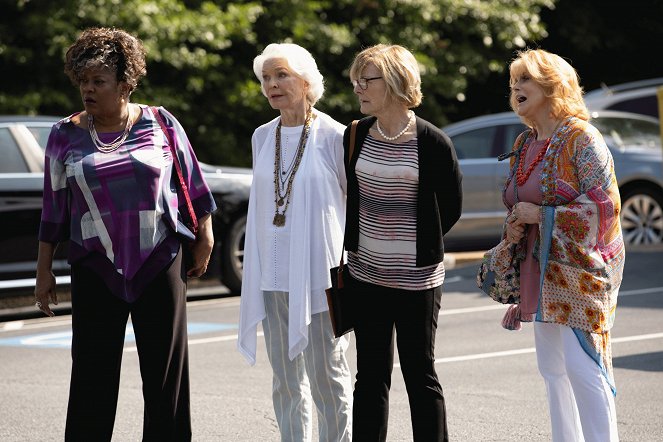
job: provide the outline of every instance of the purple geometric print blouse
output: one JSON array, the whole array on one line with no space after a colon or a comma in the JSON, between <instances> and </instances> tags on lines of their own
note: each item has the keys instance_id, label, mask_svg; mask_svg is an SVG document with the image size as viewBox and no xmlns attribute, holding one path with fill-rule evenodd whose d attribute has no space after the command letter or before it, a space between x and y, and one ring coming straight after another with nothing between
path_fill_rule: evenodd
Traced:
<instances>
[{"instance_id":1,"label":"purple geometric print blouse","mask_svg":"<svg viewBox=\"0 0 663 442\"><path fill-rule=\"evenodd\" d=\"M183 198L177 198L179 185L167 139L148 106L141 105L142 116L133 126L126 141L115 152L103 153L97 150L87 130L78 127L71 122L71 116L58 122L51 131L46 149L43 203L39 240L52 243L70 240L69 263L83 265L101 276L115 295L129 302L135 301L143 290L177 255L181 243L176 233L178 206L185 214L187 209ZM215 202L201 171L194 152L180 123L165 108L158 108L173 139L195 212L198 218L216 210ZM103 142L108 142L117 137L118 133L98 134Z\"/></svg>"}]
</instances>

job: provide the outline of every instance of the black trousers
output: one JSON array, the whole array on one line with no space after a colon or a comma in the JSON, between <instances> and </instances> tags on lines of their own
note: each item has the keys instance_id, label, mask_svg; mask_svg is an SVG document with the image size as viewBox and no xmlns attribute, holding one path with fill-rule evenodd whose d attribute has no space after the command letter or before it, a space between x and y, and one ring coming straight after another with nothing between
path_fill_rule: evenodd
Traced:
<instances>
[{"instance_id":1,"label":"black trousers","mask_svg":"<svg viewBox=\"0 0 663 442\"><path fill-rule=\"evenodd\" d=\"M388 288L358 281L352 278L348 278L353 291L357 293L355 334L357 353L357 374L354 392L353 415L353 440L363 442L386 441L389 409L389 395L394 358L394 333L397 343L401 367L408 395L413 431L413 441L418 442L448 441L445 404L443 392L434 367L434 349L438 315L441 303L442 287L421 291L412 291Z\"/></svg>"},{"instance_id":2,"label":"black trousers","mask_svg":"<svg viewBox=\"0 0 663 442\"><path fill-rule=\"evenodd\" d=\"M72 368L65 437L65 441L111 441L116 413L125 330L129 315L132 319L143 384L144 412L143 441L191 441L190 404L186 317L186 277L180 252L173 262L150 283L137 301L130 304L111 294L103 280L91 269L78 265L72 266Z\"/></svg>"}]
</instances>

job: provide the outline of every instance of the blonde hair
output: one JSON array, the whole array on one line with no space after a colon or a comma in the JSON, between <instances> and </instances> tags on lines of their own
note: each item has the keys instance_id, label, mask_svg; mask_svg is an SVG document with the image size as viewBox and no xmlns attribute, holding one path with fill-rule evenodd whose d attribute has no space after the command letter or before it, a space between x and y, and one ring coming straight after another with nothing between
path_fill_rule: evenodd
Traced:
<instances>
[{"instance_id":1,"label":"blonde hair","mask_svg":"<svg viewBox=\"0 0 663 442\"><path fill-rule=\"evenodd\" d=\"M543 90L545 96L551 101L551 113L553 118L560 119L573 116L586 121L589 121L589 113L583 99L583 91L579 81L579 77L576 71L569 63L559 56L541 49L528 49L523 51L519 51L516 58L510 63L510 84L511 90L509 102L513 111L517 109L516 95L512 89L523 74L528 74ZM522 119L527 125L532 126L532 122Z\"/></svg>"},{"instance_id":2,"label":"blonde hair","mask_svg":"<svg viewBox=\"0 0 663 442\"><path fill-rule=\"evenodd\" d=\"M423 97L421 90L421 80L419 66L415 58L410 51L400 45L391 45L379 44L363 50L356 56L350 68L350 79L353 81L358 79L368 64L373 63L380 72L387 86L387 96L404 104L409 108L417 107L421 102Z\"/></svg>"},{"instance_id":3,"label":"blonde hair","mask_svg":"<svg viewBox=\"0 0 663 442\"><path fill-rule=\"evenodd\" d=\"M311 107L321 98L324 92L323 76L319 71L316 63L312 55L304 48L298 45L289 43L272 43L267 46L259 56L255 57L253 64L254 73L261 83L263 95L267 96L264 87L262 73L262 69L265 61L275 58L280 58L285 59L290 69L298 76L307 82L309 86L306 98Z\"/></svg>"}]
</instances>

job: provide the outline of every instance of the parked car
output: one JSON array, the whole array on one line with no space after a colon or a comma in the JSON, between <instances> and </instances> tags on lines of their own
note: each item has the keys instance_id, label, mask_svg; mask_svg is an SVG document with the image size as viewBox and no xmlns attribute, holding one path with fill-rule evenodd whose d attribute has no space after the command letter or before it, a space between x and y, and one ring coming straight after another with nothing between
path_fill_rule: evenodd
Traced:
<instances>
[{"instance_id":1,"label":"parked car","mask_svg":"<svg viewBox=\"0 0 663 442\"><path fill-rule=\"evenodd\" d=\"M590 110L612 110L637 113L650 116L655 118L659 118L659 107L657 97L657 92L658 88L663 87L663 77L653 79L637 81L611 86L606 86L586 93L584 97L586 103Z\"/></svg>"},{"instance_id":2,"label":"parked car","mask_svg":"<svg viewBox=\"0 0 663 442\"><path fill-rule=\"evenodd\" d=\"M451 138L456 149L463 174L464 207L461 219L445 237L445 244L452 250L469 249L479 247L490 247L498 242L506 212L502 202L501 192L508 173L508 161L497 162L497 155L510 151L518 134L526 128L514 112L506 112L469 119L442 128ZM622 201L621 220L625 241L629 245L659 244L663 242L663 155L658 120L641 115L614 111L593 111L591 123L599 129L612 153Z\"/></svg>"},{"instance_id":3,"label":"parked car","mask_svg":"<svg viewBox=\"0 0 663 442\"><path fill-rule=\"evenodd\" d=\"M53 117L0 116L0 150L3 159L0 163L0 290L18 290L33 287L36 267L36 256L38 245L37 235L40 221L43 185L44 151L52 125L60 119ZM252 173L250 169L215 166L201 163L201 167L219 208L213 216L215 246L208 272L208 276L217 276L232 292L237 293L241 287L244 235ZM65 242L56 252L53 269L59 283L65 284L69 283L69 266L67 262L67 248Z\"/></svg>"}]
</instances>

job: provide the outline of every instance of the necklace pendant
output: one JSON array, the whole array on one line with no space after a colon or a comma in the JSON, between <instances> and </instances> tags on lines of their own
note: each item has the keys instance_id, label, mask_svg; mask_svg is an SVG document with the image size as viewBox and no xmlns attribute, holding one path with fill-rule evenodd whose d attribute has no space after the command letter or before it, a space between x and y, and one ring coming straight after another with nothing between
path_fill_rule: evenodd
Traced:
<instances>
[{"instance_id":1,"label":"necklace pendant","mask_svg":"<svg viewBox=\"0 0 663 442\"><path fill-rule=\"evenodd\" d=\"M275 213L273 220L273 224L278 227L281 227L285 225L285 214L277 213Z\"/></svg>"},{"instance_id":2,"label":"necklace pendant","mask_svg":"<svg viewBox=\"0 0 663 442\"><path fill-rule=\"evenodd\" d=\"M283 206L284 202L284 201L283 197L282 197L278 199L277 204L279 207Z\"/></svg>"}]
</instances>

